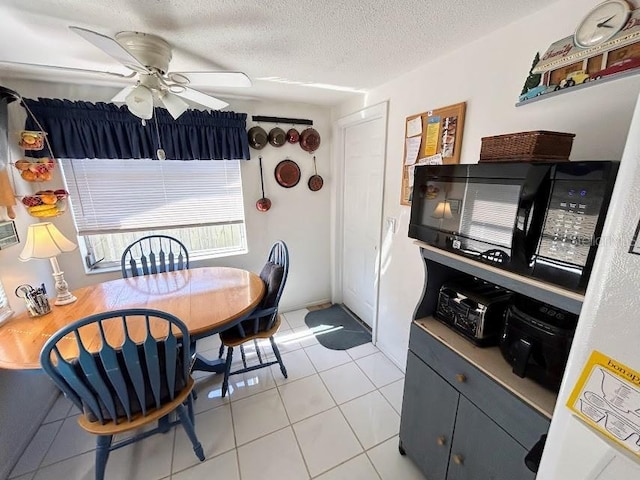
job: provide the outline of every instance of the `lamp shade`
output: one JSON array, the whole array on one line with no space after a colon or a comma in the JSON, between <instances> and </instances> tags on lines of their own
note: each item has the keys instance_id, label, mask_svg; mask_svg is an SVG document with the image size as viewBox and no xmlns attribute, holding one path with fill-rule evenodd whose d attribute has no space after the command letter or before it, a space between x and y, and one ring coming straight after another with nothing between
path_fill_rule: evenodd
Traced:
<instances>
[{"instance_id":1,"label":"lamp shade","mask_svg":"<svg viewBox=\"0 0 640 480\"><path fill-rule=\"evenodd\" d=\"M153 112L153 95L150 89L143 85L138 85L125 97L125 102L131 113L142 119L148 120L152 118Z\"/></svg>"},{"instance_id":2,"label":"lamp shade","mask_svg":"<svg viewBox=\"0 0 640 480\"><path fill-rule=\"evenodd\" d=\"M189 105L177 95L174 94L168 91L167 91L160 95L160 98L163 104L173 118L176 119L180 116L187 110Z\"/></svg>"},{"instance_id":3,"label":"lamp shade","mask_svg":"<svg viewBox=\"0 0 640 480\"><path fill-rule=\"evenodd\" d=\"M26 261L32 259L48 259L56 256L61 253L73 251L77 248L77 245L69 240L50 222L31 224L28 228L26 244L19 256L20 261Z\"/></svg>"},{"instance_id":4,"label":"lamp shade","mask_svg":"<svg viewBox=\"0 0 640 480\"><path fill-rule=\"evenodd\" d=\"M444 202L439 202L434 211L431 217L443 219L444 218L449 219L453 218L450 202L446 201L442 201Z\"/></svg>"}]
</instances>

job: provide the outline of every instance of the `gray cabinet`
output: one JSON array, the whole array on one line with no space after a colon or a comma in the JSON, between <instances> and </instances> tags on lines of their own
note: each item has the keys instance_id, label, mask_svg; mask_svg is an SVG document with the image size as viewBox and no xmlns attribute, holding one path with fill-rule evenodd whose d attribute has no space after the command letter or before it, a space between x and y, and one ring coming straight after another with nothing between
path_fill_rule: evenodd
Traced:
<instances>
[{"instance_id":1,"label":"gray cabinet","mask_svg":"<svg viewBox=\"0 0 640 480\"><path fill-rule=\"evenodd\" d=\"M459 399L460 394L425 364L414 353L408 352L407 375L405 379L405 390L402 409L403 417L411 420L401 422L400 436L402 440L402 447L419 467L429 480L445 480Z\"/></svg>"},{"instance_id":2,"label":"gray cabinet","mask_svg":"<svg viewBox=\"0 0 640 480\"><path fill-rule=\"evenodd\" d=\"M456 418L455 433L452 445L447 480L488 480L492 479L517 480L533 480L536 475L525 466L524 461L527 451L494 422L461 395Z\"/></svg>"},{"instance_id":3,"label":"gray cabinet","mask_svg":"<svg viewBox=\"0 0 640 480\"><path fill-rule=\"evenodd\" d=\"M549 421L445 345L414 323L411 329L400 430L400 451L407 454L429 480L533 480L536 476L525 464L525 456L549 427Z\"/></svg>"}]
</instances>

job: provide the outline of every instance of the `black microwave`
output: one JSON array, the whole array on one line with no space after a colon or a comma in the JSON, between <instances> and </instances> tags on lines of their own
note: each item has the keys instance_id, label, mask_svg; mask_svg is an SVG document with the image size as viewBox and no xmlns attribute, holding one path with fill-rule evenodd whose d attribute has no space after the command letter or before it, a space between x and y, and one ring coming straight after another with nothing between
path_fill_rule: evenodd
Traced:
<instances>
[{"instance_id":1,"label":"black microwave","mask_svg":"<svg viewBox=\"0 0 640 480\"><path fill-rule=\"evenodd\" d=\"M415 168L409 231L409 236L434 246L508 270L558 285L577 292L584 292L594 260L619 164L611 161L592 161L586 162L536 163L517 162L428 166L424 165Z\"/></svg>"}]
</instances>

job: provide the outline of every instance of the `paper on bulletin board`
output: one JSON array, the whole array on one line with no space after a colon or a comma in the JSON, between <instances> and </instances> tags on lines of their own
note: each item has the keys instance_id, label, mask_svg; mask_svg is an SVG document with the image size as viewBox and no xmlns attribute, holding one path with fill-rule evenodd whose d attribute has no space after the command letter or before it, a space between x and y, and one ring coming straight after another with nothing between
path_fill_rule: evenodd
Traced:
<instances>
[{"instance_id":1,"label":"paper on bulletin board","mask_svg":"<svg viewBox=\"0 0 640 480\"><path fill-rule=\"evenodd\" d=\"M578 417L601 434L614 441L640 458L640 373L621 363L597 351L593 351L582 372L567 403L567 407L573 411Z\"/></svg>"},{"instance_id":2,"label":"paper on bulletin board","mask_svg":"<svg viewBox=\"0 0 640 480\"><path fill-rule=\"evenodd\" d=\"M415 164L417 159L420 148L421 142L421 137L415 137L411 138L406 138L406 147L405 165L411 165Z\"/></svg>"},{"instance_id":3,"label":"paper on bulletin board","mask_svg":"<svg viewBox=\"0 0 640 480\"><path fill-rule=\"evenodd\" d=\"M417 116L417 117L407 121L406 128L406 137L414 137L422 134L423 127L422 124L422 116Z\"/></svg>"},{"instance_id":4,"label":"paper on bulletin board","mask_svg":"<svg viewBox=\"0 0 640 480\"><path fill-rule=\"evenodd\" d=\"M438 149L439 140L440 120L440 116L430 116L427 122L426 136L423 156L428 157L436 154Z\"/></svg>"}]
</instances>

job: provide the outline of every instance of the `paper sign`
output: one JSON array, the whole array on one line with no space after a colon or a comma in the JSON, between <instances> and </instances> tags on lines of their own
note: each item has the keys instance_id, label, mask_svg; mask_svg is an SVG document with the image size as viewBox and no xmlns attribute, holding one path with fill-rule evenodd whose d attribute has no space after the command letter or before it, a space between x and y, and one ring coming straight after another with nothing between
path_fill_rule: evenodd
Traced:
<instances>
[{"instance_id":1,"label":"paper sign","mask_svg":"<svg viewBox=\"0 0 640 480\"><path fill-rule=\"evenodd\" d=\"M640 373L621 363L597 351L593 351L582 372L567 403L567 407L578 417L601 434L614 441L640 458Z\"/></svg>"},{"instance_id":2,"label":"paper sign","mask_svg":"<svg viewBox=\"0 0 640 480\"><path fill-rule=\"evenodd\" d=\"M406 127L407 132L406 137L413 137L422 134L423 127L422 126L422 116L417 117L408 121Z\"/></svg>"},{"instance_id":3,"label":"paper sign","mask_svg":"<svg viewBox=\"0 0 640 480\"><path fill-rule=\"evenodd\" d=\"M443 163L443 158L442 154L436 154L429 157L424 158L420 159L420 162L424 164L431 165L442 165Z\"/></svg>"},{"instance_id":4,"label":"paper sign","mask_svg":"<svg viewBox=\"0 0 640 480\"><path fill-rule=\"evenodd\" d=\"M411 187L412 188L414 184L414 180L415 166L417 165L412 165L408 167L408 175L409 187Z\"/></svg>"},{"instance_id":5,"label":"paper sign","mask_svg":"<svg viewBox=\"0 0 640 480\"><path fill-rule=\"evenodd\" d=\"M428 119L428 121L426 133L426 137L424 151L424 156L428 157L436 154L437 152L439 140L440 120L440 117L436 116L433 116Z\"/></svg>"},{"instance_id":6,"label":"paper sign","mask_svg":"<svg viewBox=\"0 0 640 480\"><path fill-rule=\"evenodd\" d=\"M415 137L411 138L406 138L406 146L405 151L406 149L405 165L411 165L415 164L417 159L421 143L421 137Z\"/></svg>"}]
</instances>

